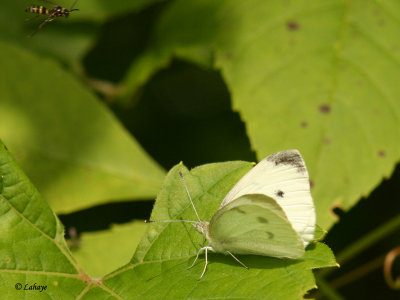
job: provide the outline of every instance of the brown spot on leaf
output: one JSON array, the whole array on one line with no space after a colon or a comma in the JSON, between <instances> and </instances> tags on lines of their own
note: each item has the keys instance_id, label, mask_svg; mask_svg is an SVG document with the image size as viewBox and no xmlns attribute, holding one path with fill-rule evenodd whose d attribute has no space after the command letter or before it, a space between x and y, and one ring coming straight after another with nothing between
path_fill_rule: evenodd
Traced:
<instances>
[{"instance_id":1,"label":"brown spot on leaf","mask_svg":"<svg viewBox=\"0 0 400 300\"><path fill-rule=\"evenodd\" d=\"M289 21L288 23L287 21L287 26L288 30L293 31L298 30L299 28L299 24L297 22L293 21Z\"/></svg>"},{"instance_id":2,"label":"brown spot on leaf","mask_svg":"<svg viewBox=\"0 0 400 300\"><path fill-rule=\"evenodd\" d=\"M315 185L313 180L310 179L309 183L310 181L310 188L311 190L314 186Z\"/></svg>"},{"instance_id":3,"label":"brown spot on leaf","mask_svg":"<svg viewBox=\"0 0 400 300\"><path fill-rule=\"evenodd\" d=\"M305 128L308 127L308 123L305 121L303 121L300 123L301 127Z\"/></svg>"},{"instance_id":4,"label":"brown spot on leaf","mask_svg":"<svg viewBox=\"0 0 400 300\"><path fill-rule=\"evenodd\" d=\"M381 14L381 10L379 9L375 9L374 8L373 13L375 16L380 16Z\"/></svg>"},{"instance_id":5,"label":"brown spot on leaf","mask_svg":"<svg viewBox=\"0 0 400 300\"><path fill-rule=\"evenodd\" d=\"M324 138L323 140L323 144L328 145L332 142L331 141L329 138Z\"/></svg>"},{"instance_id":6,"label":"brown spot on leaf","mask_svg":"<svg viewBox=\"0 0 400 300\"><path fill-rule=\"evenodd\" d=\"M325 113L326 114L330 112L330 106L326 104L321 105L319 106L319 110L321 113Z\"/></svg>"},{"instance_id":7,"label":"brown spot on leaf","mask_svg":"<svg viewBox=\"0 0 400 300\"><path fill-rule=\"evenodd\" d=\"M384 150L380 150L379 152L378 150L378 156L381 157L386 157L386 152Z\"/></svg>"}]
</instances>

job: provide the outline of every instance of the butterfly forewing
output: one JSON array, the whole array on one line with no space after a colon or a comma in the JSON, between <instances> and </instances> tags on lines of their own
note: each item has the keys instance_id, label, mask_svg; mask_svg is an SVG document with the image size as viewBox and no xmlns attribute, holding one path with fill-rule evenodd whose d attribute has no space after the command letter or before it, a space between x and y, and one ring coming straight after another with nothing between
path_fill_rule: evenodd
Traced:
<instances>
[{"instance_id":1,"label":"butterfly forewing","mask_svg":"<svg viewBox=\"0 0 400 300\"><path fill-rule=\"evenodd\" d=\"M287 219L285 214L280 206L276 204L275 200L264 195L258 194L250 194L241 197L232 201L218 211L214 216L210 222L209 229L209 242L215 251L223 253L229 251L235 254L248 254L278 257L297 258L301 257L304 253L304 248L303 241L293 228Z\"/></svg>"},{"instance_id":2,"label":"butterfly forewing","mask_svg":"<svg viewBox=\"0 0 400 300\"><path fill-rule=\"evenodd\" d=\"M259 163L251 170L234 186L221 203L220 209L233 201L243 195L252 194L262 194L274 199L284 211L290 223L303 240L305 246L314 239L315 223L316 219L314 205L310 190L309 176L303 159L298 150L288 150L273 154L267 157Z\"/></svg>"}]
</instances>

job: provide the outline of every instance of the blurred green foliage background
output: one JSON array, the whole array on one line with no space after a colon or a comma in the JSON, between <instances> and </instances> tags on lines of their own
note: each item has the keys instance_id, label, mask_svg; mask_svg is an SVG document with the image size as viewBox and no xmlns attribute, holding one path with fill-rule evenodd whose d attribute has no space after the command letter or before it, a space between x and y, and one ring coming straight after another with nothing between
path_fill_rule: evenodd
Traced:
<instances>
[{"instance_id":1,"label":"blurred green foliage background","mask_svg":"<svg viewBox=\"0 0 400 300\"><path fill-rule=\"evenodd\" d=\"M46 17L24 22L29 15L23 11L29 5L50 5L39 1L5 1L0 12L0 136L63 223L77 257L97 274L106 273L128 261L146 227L136 222L127 228L129 221L149 218L153 203L167 170L181 161L190 168L206 163L233 160L257 161L276 151L295 147L302 152L309 168L318 215L318 224L329 231L325 241L338 256L339 270L317 274L321 290L312 295L320 299L397 299L400 293L389 288L382 274L383 256L400 243L399 170L395 168L400 156L400 18L400 3L394 0L369 1L320 1L260 0L242 1L80 0L68 19L60 18L48 24L32 38L27 38ZM117 239L126 241L127 236L136 236L117 261L101 270L91 259L98 244L116 243ZM398 261L393 267L393 276L400 276L400 265ZM56 3L68 9L72 1L61 0ZM384 228L374 237L370 234L379 228Z\"/></svg>"}]
</instances>

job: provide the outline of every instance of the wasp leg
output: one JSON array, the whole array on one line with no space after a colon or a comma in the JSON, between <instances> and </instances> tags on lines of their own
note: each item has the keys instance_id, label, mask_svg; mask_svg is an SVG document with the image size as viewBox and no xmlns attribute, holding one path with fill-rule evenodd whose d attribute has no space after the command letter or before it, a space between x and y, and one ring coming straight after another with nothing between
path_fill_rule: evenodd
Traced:
<instances>
[{"instance_id":1,"label":"wasp leg","mask_svg":"<svg viewBox=\"0 0 400 300\"><path fill-rule=\"evenodd\" d=\"M48 18L40 24L38 28L30 35L27 37L29 38L33 37L44 25L54 20L56 18L53 16L51 16Z\"/></svg>"}]
</instances>

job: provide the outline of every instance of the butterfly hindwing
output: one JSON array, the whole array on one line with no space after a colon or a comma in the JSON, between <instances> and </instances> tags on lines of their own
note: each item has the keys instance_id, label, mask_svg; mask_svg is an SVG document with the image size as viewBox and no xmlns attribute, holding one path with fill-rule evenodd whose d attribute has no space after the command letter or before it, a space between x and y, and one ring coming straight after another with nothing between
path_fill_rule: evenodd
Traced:
<instances>
[{"instance_id":1,"label":"butterfly hindwing","mask_svg":"<svg viewBox=\"0 0 400 300\"><path fill-rule=\"evenodd\" d=\"M209 225L209 240L210 244L216 252L224 253L229 251L235 254L248 254L278 257L297 258L301 257L304 253L304 248L303 241L290 224L284 212L274 199L260 194L248 194L232 201L219 210L213 217Z\"/></svg>"},{"instance_id":2,"label":"butterfly hindwing","mask_svg":"<svg viewBox=\"0 0 400 300\"><path fill-rule=\"evenodd\" d=\"M287 150L270 155L260 162L251 170L234 186L221 203L220 209L241 196L249 194L262 194L274 199L284 211L290 223L303 240L305 247L314 237L315 225L316 219L314 205L311 195L310 190L309 176L303 159L298 150Z\"/></svg>"}]
</instances>

